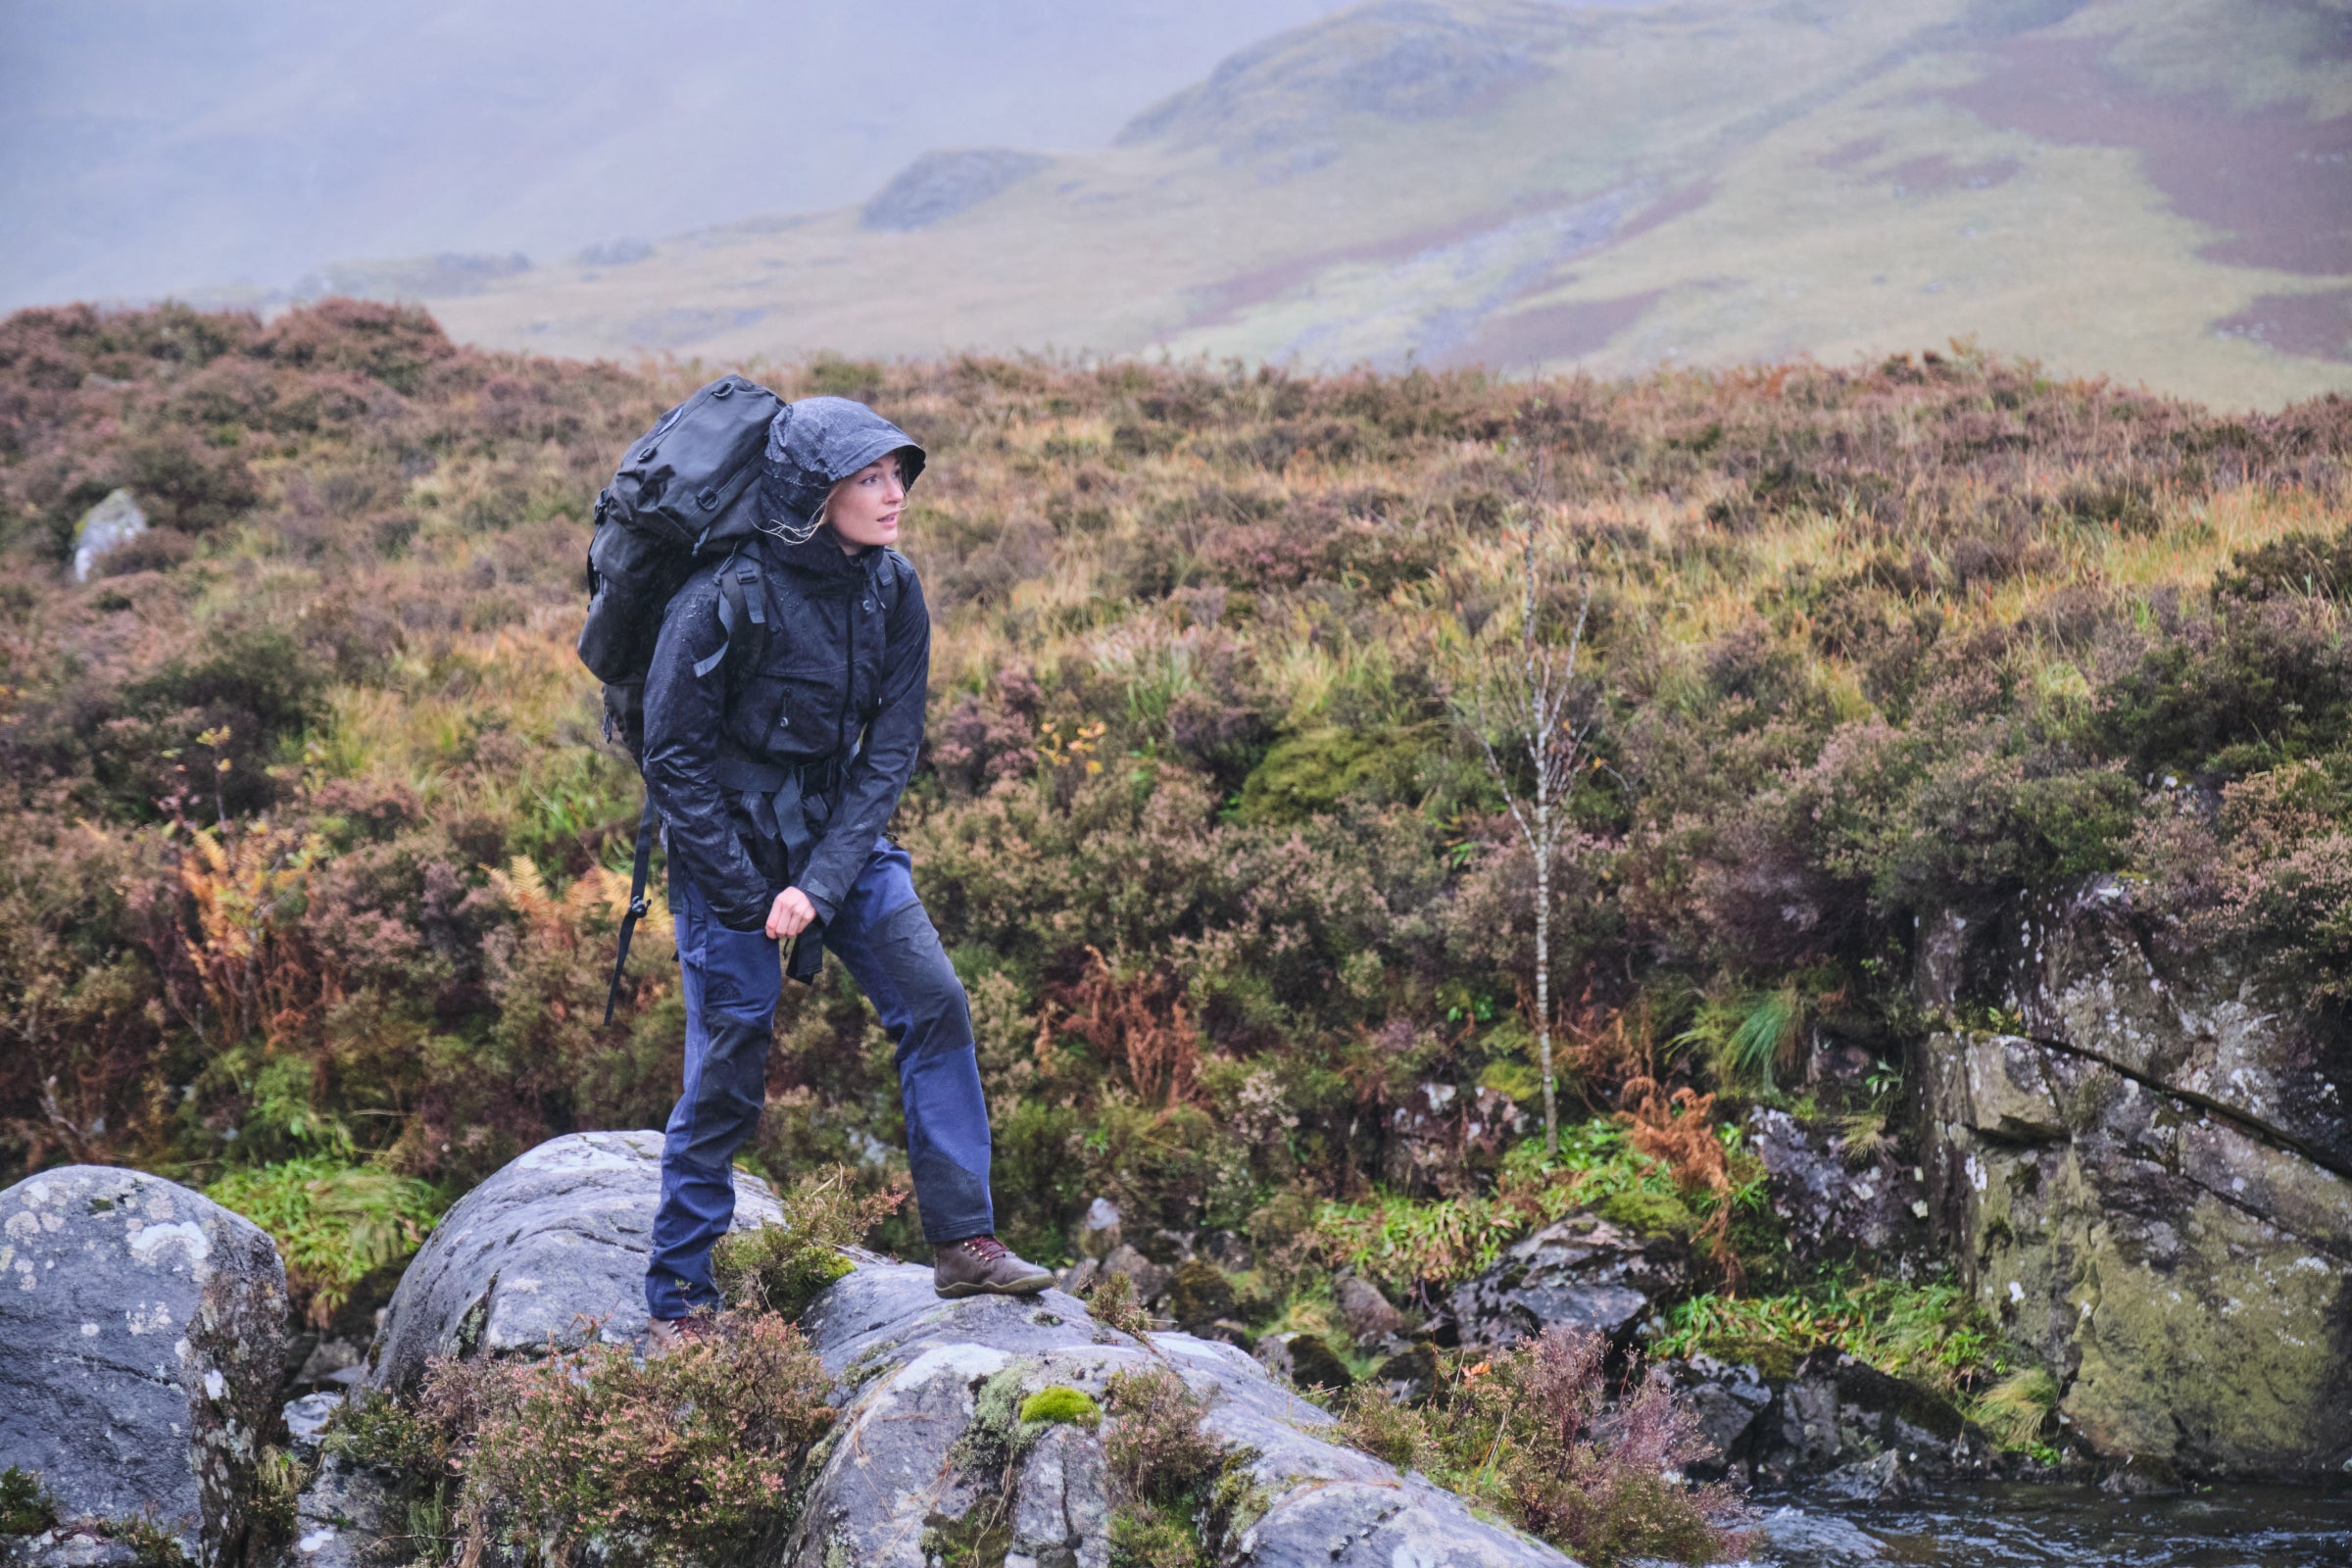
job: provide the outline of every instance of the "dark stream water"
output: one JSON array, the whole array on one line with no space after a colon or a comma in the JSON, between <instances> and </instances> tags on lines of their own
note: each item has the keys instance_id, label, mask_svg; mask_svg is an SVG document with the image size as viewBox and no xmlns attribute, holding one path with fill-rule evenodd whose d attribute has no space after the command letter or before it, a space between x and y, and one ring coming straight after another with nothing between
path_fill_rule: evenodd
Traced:
<instances>
[{"instance_id":1,"label":"dark stream water","mask_svg":"<svg viewBox=\"0 0 2352 1568\"><path fill-rule=\"evenodd\" d=\"M2042 1568L2051 1564L2085 1568L2352 1568L2352 1488L2220 1487L2184 1495L2132 1498L2110 1496L2088 1486L2009 1483L1886 1504L1759 1497L1764 1532L1753 1562L1775 1568L1845 1568L1872 1563L1959 1568Z\"/></svg>"}]
</instances>

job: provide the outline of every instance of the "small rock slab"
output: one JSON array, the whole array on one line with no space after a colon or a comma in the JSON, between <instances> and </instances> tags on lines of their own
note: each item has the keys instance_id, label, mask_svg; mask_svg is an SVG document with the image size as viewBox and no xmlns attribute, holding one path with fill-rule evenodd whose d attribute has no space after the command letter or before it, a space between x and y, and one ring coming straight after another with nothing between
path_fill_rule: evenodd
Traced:
<instances>
[{"instance_id":1,"label":"small rock slab","mask_svg":"<svg viewBox=\"0 0 2352 1568\"><path fill-rule=\"evenodd\" d=\"M186 1188L147 1173L100 1166L70 1166L32 1176L0 1193L0 1465L37 1474L67 1519L116 1519L147 1513L200 1564L240 1558L254 1525L247 1510L265 1447L282 1437L277 1389L283 1369L287 1298L283 1266L270 1238L251 1222Z\"/></svg>"},{"instance_id":2,"label":"small rock slab","mask_svg":"<svg viewBox=\"0 0 2352 1568\"><path fill-rule=\"evenodd\" d=\"M148 531L148 518L127 489L116 488L86 512L76 529L72 572L76 583L87 583L101 559Z\"/></svg>"},{"instance_id":3,"label":"small rock slab","mask_svg":"<svg viewBox=\"0 0 2352 1568\"><path fill-rule=\"evenodd\" d=\"M641 1338L647 1323L644 1284L654 1214L659 1202L662 1135L652 1130L570 1134L540 1145L508 1164L462 1200L441 1222L403 1275L368 1356L367 1384L396 1394L413 1390L430 1358L543 1353L550 1345L575 1347L594 1335L611 1344ZM737 1171L735 1230L783 1221L782 1211L764 1182Z\"/></svg>"},{"instance_id":4,"label":"small rock slab","mask_svg":"<svg viewBox=\"0 0 2352 1568\"><path fill-rule=\"evenodd\" d=\"M1558 1325L1615 1338L1647 1315L1654 1300L1687 1291L1690 1281L1680 1249L1671 1242L1642 1238L1587 1211L1568 1216L1515 1243L1493 1268L1456 1289L1449 1304L1462 1347L1501 1350Z\"/></svg>"},{"instance_id":5,"label":"small rock slab","mask_svg":"<svg viewBox=\"0 0 2352 1568\"><path fill-rule=\"evenodd\" d=\"M1232 1346L1172 1332L1138 1339L1096 1325L1082 1302L1056 1290L1026 1298L938 1299L927 1269L859 1257L858 1269L819 1297L802 1324L831 1373L844 1384L842 1420L827 1439L801 1516L778 1560L786 1568L820 1568L851 1561L862 1568L923 1568L925 1528L961 1517L979 1497L974 1479L959 1472L954 1452L973 1417L976 1394L990 1377L1018 1364L1024 1390L1063 1384L1102 1397L1111 1375L1151 1368L1172 1369L1209 1402L1202 1428L1227 1447L1255 1450L1249 1471L1269 1508L1233 1545L1228 1562L1259 1568L1392 1568L1397 1564L1477 1564L1502 1568L1560 1568L1571 1561L1550 1547L1473 1515L1460 1497L1322 1436L1332 1420ZM1106 1512L1099 1503L1100 1434L1067 1426L1033 1449L1014 1480L1015 1556L1093 1567L1107 1560Z\"/></svg>"}]
</instances>

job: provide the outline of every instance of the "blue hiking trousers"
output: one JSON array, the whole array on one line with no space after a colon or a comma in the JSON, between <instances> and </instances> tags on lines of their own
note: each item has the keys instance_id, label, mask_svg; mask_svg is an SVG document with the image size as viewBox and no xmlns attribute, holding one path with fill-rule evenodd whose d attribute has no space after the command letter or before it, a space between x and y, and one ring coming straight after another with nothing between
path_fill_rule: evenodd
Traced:
<instances>
[{"instance_id":1,"label":"blue hiking trousers","mask_svg":"<svg viewBox=\"0 0 2352 1568\"><path fill-rule=\"evenodd\" d=\"M733 1217L732 1157L758 1127L781 980L778 943L759 931L732 931L713 919L701 892L671 864L670 890L686 1012L683 1091L668 1120L647 1283L649 1312L671 1319L716 1302L709 1253ZM896 1052L913 1180L925 1237L936 1245L995 1231L989 1182L991 1142L966 997L912 885L907 855L882 838L823 938L874 1005Z\"/></svg>"}]
</instances>

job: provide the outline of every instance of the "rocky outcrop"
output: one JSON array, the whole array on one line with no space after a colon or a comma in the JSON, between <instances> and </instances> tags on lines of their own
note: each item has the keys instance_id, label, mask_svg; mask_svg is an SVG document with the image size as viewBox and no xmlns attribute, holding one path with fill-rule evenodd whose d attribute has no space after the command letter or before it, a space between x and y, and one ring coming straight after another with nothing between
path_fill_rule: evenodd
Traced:
<instances>
[{"instance_id":1,"label":"rocky outcrop","mask_svg":"<svg viewBox=\"0 0 2352 1568\"><path fill-rule=\"evenodd\" d=\"M2097 1452L2144 1471L2219 1476L2335 1474L2352 1458L2352 1135L2344 1113L2352 1079L2342 1054L2283 1006L2273 1006L2220 956L2173 952L2122 883L2101 877L1976 927L1949 915L1922 929L1919 982L1923 1002L1941 1010L1989 996L2017 1021L2011 1032L1945 1031L1924 1047L1927 1197L1978 1298L2051 1367L2061 1382L2060 1417Z\"/></svg>"},{"instance_id":2,"label":"rocky outcrop","mask_svg":"<svg viewBox=\"0 0 2352 1568\"><path fill-rule=\"evenodd\" d=\"M413 1389L430 1358L543 1352L551 1344L574 1347L594 1335L613 1344L635 1340L646 1330L644 1279L654 1213L659 1201L662 1133L637 1131L581 1133L555 1139L519 1156L466 1196L449 1212L403 1275L368 1361L368 1384L374 1389L403 1392ZM735 1228L781 1222L781 1211L763 1181L737 1172Z\"/></svg>"},{"instance_id":3,"label":"rocky outcrop","mask_svg":"<svg viewBox=\"0 0 2352 1568\"><path fill-rule=\"evenodd\" d=\"M1838 1350L1823 1348L1771 1376L1752 1364L1731 1364L1705 1354L1654 1365L1647 1374L1675 1389L1684 1407L1693 1412L1710 1452L1685 1468L1699 1480L1733 1479L1744 1484L1851 1499L1885 1498L1984 1477L1994 1471L1997 1457L1984 1438L1948 1399L1926 1388L1889 1375Z\"/></svg>"},{"instance_id":4,"label":"rocky outcrop","mask_svg":"<svg viewBox=\"0 0 2352 1568\"><path fill-rule=\"evenodd\" d=\"M250 1222L187 1189L142 1172L72 1165L35 1175L0 1193L0 1467L37 1474L67 1519L121 1520L144 1514L201 1564L240 1564L270 1544L251 1503L270 1447L282 1437L278 1404L287 1304L284 1270L270 1237Z\"/></svg>"},{"instance_id":5,"label":"rocky outcrop","mask_svg":"<svg viewBox=\"0 0 2352 1568\"><path fill-rule=\"evenodd\" d=\"M1473 1515L1458 1496L1322 1437L1332 1420L1233 1347L1173 1332L1141 1340L1095 1325L1080 1301L1057 1291L1030 1298L937 1299L926 1269L861 1258L859 1267L817 1299L803 1326L845 1390L844 1416L825 1443L801 1514L780 1560L790 1568L825 1568L844 1561L869 1568L924 1568L926 1533L954 1526L980 1500L985 1480L967 1470L958 1446L974 1423L980 1393L991 1379L1010 1375L1024 1392L1059 1384L1101 1398L1112 1374L1167 1367L1209 1402L1201 1426L1231 1450L1243 1451L1263 1511L1240 1536L1228 1560L1254 1568L1365 1568L1413 1563L1527 1568L1567 1563L1559 1552ZM1107 1561L1100 1434L1071 1425L1030 1451L1013 1480L1014 1554L1038 1563L1096 1565Z\"/></svg>"},{"instance_id":6,"label":"rocky outcrop","mask_svg":"<svg viewBox=\"0 0 2352 1568\"><path fill-rule=\"evenodd\" d=\"M1917 1168L1878 1152L1857 1162L1836 1139L1778 1108L1756 1107L1746 1121L1749 1144L1767 1172L1767 1194L1794 1257L1807 1266L1862 1258L1873 1272L1908 1278L1925 1271L1932 1246L1922 1177Z\"/></svg>"},{"instance_id":7,"label":"rocky outcrop","mask_svg":"<svg viewBox=\"0 0 2352 1568\"><path fill-rule=\"evenodd\" d=\"M1690 1284L1681 1248L1667 1239L1639 1237L1593 1214L1578 1212L1514 1243L1493 1268L1454 1290L1449 1306L1453 1334L1465 1348L1505 1348L1555 1325L1596 1332L1613 1339L1629 1332L1650 1314L1653 1303L1687 1293Z\"/></svg>"}]
</instances>

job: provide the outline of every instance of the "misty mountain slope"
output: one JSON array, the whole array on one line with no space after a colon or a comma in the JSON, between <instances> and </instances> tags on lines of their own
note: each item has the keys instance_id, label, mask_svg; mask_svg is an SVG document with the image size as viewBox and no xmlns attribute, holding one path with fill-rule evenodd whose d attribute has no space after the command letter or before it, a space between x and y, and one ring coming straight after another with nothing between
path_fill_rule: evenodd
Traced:
<instances>
[{"instance_id":1,"label":"misty mountain slope","mask_svg":"<svg viewBox=\"0 0 2352 1568\"><path fill-rule=\"evenodd\" d=\"M325 265L339 258L524 253L541 260L763 212L860 201L921 148L956 138L1090 146L1105 140L1147 98L1173 90L1262 31L1331 10L1332 0L1006 0L976 6L956 0L677 0L659 8L622 0L377 0L356 7L306 0L92 0L72 6L0 5L0 183L12 243L0 255L0 308L87 297L144 297L243 283L254 296L324 268L327 282L416 293L431 266Z\"/></svg>"},{"instance_id":2,"label":"misty mountain slope","mask_svg":"<svg viewBox=\"0 0 2352 1568\"><path fill-rule=\"evenodd\" d=\"M2230 405L2269 405L2352 382L2352 10L2292 0L1929 1L1892 8L1725 0L1622 11L1499 0L1381 0L1250 45L1193 86L1139 112L1108 149L1012 161L1001 151L940 166L984 171L985 189L948 190L934 220L879 224L859 208L741 223L665 241L631 266L546 266L430 301L455 333L483 342L577 355L662 351L710 359L930 353L970 347L1198 353L1310 365L1433 363L1616 371L1812 355L1835 360L1917 348L1952 337Z\"/></svg>"}]
</instances>

